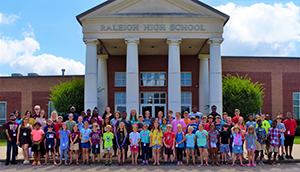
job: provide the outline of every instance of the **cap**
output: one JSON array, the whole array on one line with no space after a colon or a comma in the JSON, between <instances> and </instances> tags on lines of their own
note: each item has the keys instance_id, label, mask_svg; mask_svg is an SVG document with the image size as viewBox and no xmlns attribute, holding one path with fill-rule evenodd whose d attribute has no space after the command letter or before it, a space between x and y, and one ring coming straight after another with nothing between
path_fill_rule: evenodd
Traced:
<instances>
[{"instance_id":1,"label":"cap","mask_svg":"<svg viewBox=\"0 0 300 172\"><path fill-rule=\"evenodd\" d=\"M54 126L52 125L48 125L48 129L50 126L50 128L54 128Z\"/></svg>"},{"instance_id":2,"label":"cap","mask_svg":"<svg viewBox=\"0 0 300 172\"><path fill-rule=\"evenodd\" d=\"M211 115L209 115L208 118L213 118L213 116Z\"/></svg>"},{"instance_id":3,"label":"cap","mask_svg":"<svg viewBox=\"0 0 300 172\"><path fill-rule=\"evenodd\" d=\"M195 120L195 117L193 116L189 119L191 120Z\"/></svg>"},{"instance_id":4,"label":"cap","mask_svg":"<svg viewBox=\"0 0 300 172\"><path fill-rule=\"evenodd\" d=\"M10 116L15 116L15 114L13 113L11 113Z\"/></svg>"}]
</instances>

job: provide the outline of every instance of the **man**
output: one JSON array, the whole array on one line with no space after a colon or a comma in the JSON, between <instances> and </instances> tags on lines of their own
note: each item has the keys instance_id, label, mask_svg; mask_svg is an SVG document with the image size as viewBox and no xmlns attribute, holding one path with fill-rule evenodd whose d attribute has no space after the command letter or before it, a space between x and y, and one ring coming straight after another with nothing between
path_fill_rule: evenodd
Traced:
<instances>
[{"instance_id":1,"label":"man","mask_svg":"<svg viewBox=\"0 0 300 172\"><path fill-rule=\"evenodd\" d=\"M87 109L86 116L85 118L89 119L91 116L91 109Z\"/></svg>"},{"instance_id":2,"label":"man","mask_svg":"<svg viewBox=\"0 0 300 172\"><path fill-rule=\"evenodd\" d=\"M292 115L291 112L287 112L286 118L288 118L282 123L284 124L286 129L285 135L284 146L285 144L286 159L293 159L292 154L294 138L295 138L295 130L297 126L296 120L292 119ZM288 151L289 149L289 153Z\"/></svg>"},{"instance_id":3,"label":"man","mask_svg":"<svg viewBox=\"0 0 300 172\"><path fill-rule=\"evenodd\" d=\"M240 111L239 109L235 109L235 113L234 111L235 117L233 117L232 122L236 125L238 122L239 118L242 117L244 119L241 115L240 117Z\"/></svg>"},{"instance_id":4,"label":"man","mask_svg":"<svg viewBox=\"0 0 300 172\"><path fill-rule=\"evenodd\" d=\"M10 115L10 121L8 121L5 125L5 131L7 138L7 150L6 161L5 165L9 165L11 156L11 149L13 149L12 155L12 159L11 164L17 164L16 158L17 148L16 141L17 143L18 126L20 125L16 122L15 121L16 118L14 113L13 113L11 114Z\"/></svg>"},{"instance_id":5,"label":"man","mask_svg":"<svg viewBox=\"0 0 300 172\"><path fill-rule=\"evenodd\" d=\"M213 111L208 115L211 115L213 117L213 121L215 121L216 116L220 116L221 115L216 112L217 108L216 105L212 105L211 107L211 111Z\"/></svg>"},{"instance_id":6,"label":"man","mask_svg":"<svg viewBox=\"0 0 300 172\"><path fill-rule=\"evenodd\" d=\"M77 121L79 116L76 112L76 110L74 106L73 105L70 109L70 113L64 116L63 119L64 122L68 120L69 118L68 119L69 114L71 114L72 112L73 116L73 120L76 121Z\"/></svg>"},{"instance_id":7,"label":"man","mask_svg":"<svg viewBox=\"0 0 300 172\"><path fill-rule=\"evenodd\" d=\"M192 107L192 111L189 115L189 118L193 117L191 116L195 117L197 114L201 120L203 116L204 115L200 112L198 112L198 109L196 105L193 105Z\"/></svg>"},{"instance_id":8,"label":"man","mask_svg":"<svg viewBox=\"0 0 300 172\"><path fill-rule=\"evenodd\" d=\"M132 128L131 122L128 118L127 120L127 112L125 111L123 111L121 115L121 118L117 120L116 124L116 128L118 128L119 125L122 121L125 125L125 127L127 131L127 140L126 138L127 145L130 145L129 138L129 133L131 132ZM125 157L127 157L128 147L126 147L125 150Z\"/></svg>"}]
</instances>

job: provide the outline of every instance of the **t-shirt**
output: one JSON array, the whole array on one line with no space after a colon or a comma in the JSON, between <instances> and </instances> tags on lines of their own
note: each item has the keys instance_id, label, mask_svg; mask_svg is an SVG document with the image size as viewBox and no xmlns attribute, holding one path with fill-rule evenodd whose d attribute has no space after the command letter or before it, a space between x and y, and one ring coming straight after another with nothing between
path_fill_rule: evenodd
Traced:
<instances>
[{"instance_id":1,"label":"t-shirt","mask_svg":"<svg viewBox=\"0 0 300 172\"><path fill-rule=\"evenodd\" d=\"M248 128L252 125L254 128L255 130L256 126L256 122L254 121L247 121L245 125L247 130L248 130Z\"/></svg>"},{"instance_id":2,"label":"t-shirt","mask_svg":"<svg viewBox=\"0 0 300 172\"><path fill-rule=\"evenodd\" d=\"M129 135L129 140L130 138L132 143L134 143L129 145L133 146L133 144L136 144L141 137L140 138L140 133L136 132L137 133L131 132ZM139 144L136 145L139 146Z\"/></svg>"},{"instance_id":3,"label":"t-shirt","mask_svg":"<svg viewBox=\"0 0 300 172\"><path fill-rule=\"evenodd\" d=\"M193 113L192 111L189 115L189 118L197 116L201 117L199 118L202 119L203 115L203 114L199 112Z\"/></svg>"},{"instance_id":4,"label":"t-shirt","mask_svg":"<svg viewBox=\"0 0 300 172\"><path fill-rule=\"evenodd\" d=\"M249 148L254 149L255 147L255 141L257 140L257 136L255 135L254 137L253 134L248 135L248 133L246 133L245 138L245 139L247 142L246 148Z\"/></svg>"},{"instance_id":5,"label":"t-shirt","mask_svg":"<svg viewBox=\"0 0 300 172\"><path fill-rule=\"evenodd\" d=\"M17 122L13 122L9 121L5 124L5 131L7 128L9 135L10 139L11 137L12 142L16 142L17 140L18 128L19 124ZM7 141L9 141L8 138L7 136Z\"/></svg>"},{"instance_id":6,"label":"t-shirt","mask_svg":"<svg viewBox=\"0 0 300 172\"><path fill-rule=\"evenodd\" d=\"M42 139L42 135L46 133L42 130L40 128L39 130L33 129L31 132L32 138L33 136L33 141L38 141Z\"/></svg>"},{"instance_id":7,"label":"t-shirt","mask_svg":"<svg viewBox=\"0 0 300 172\"><path fill-rule=\"evenodd\" d=\"M131 125L133 126L133 125L138 123L139 121L134 118L136 117L133 117L131 121Z\"/></svg>"},{"instance_id":8,"label":"t-shirt","mask_svg":"<svg viewBox=\"0 0 300 172\"><path fill-rule=\"evenodd\" d=\"M185 123L187 127L191 122L191 120L189 118L187 119L184 118L183 120ZM184 130L185 130L185 129L184 128Z\"/></svg>"},{"instance_id":9,"label":"t-shirt","mask_svg":"<svg viewBox=\"0 0 300 172\"><path fill-rule=\"evenodd\" d=\"M277 124L276 128L280 129L278 130L284 129L286 131L285 125L282 123L281 124ZM281 137L279 138L284 140L285 138L285 134L281 132Z\"/></svg>"},{"instance_id":10,"label":"t-shirt","mask_svg":"<svg viewBox=\"0 0 300 172\"><path fill-rule=\"evenodd\" d=\"M165 132L167 132L167 125L161 125L160 127L164 135Z\"/></svg>"},{"instance_id":11,"label":"t-shirt","mask_svg":"<svg viewBox=\"0 0 300 172\"><path fill-rule=\"evenodd\" d=\"M187 134L185 135L186 143L186 147L194 147L195 145L195 138L196 138L195 134L190 134L192 135Z\"/></svg>"},{"instance_id":12,"label":"t-shirt","mask_svg":"<svg viewBox=\"0 0 300 172\"><path fill-rule=\"evenodd\" d=\"M216 112L214 113L212 112L207 116L212 115L213 117L213 121L215 121L216 116L220 116L221 115Z\"/></svg>"},{"instance_id":13,"label":"t-shirt","mask_svg":"<svg viewBox=\"0 0 300 172\"><path fill-rule=\"evenodd\" d=\"M244 120L245 119L241 116L236 117L238 116L236 116L232 118L232 122L235 124L239 123L238 122L238 120L240 117Z\"/></svg>"},{"instance_id":14,"label":"t-shirt","mask_svg":"<svg viewBox=\"0 0 300 172\"><path fill-rule=\"evenodd\" d=\"M183 141L183 142L179 144L178 143L182 141L183 139L183 137L184 133L182 132L180 133L176 133L176 140L177 144L178 144L178 148L183 148L185 146L185 142Z\"/></svg>"},{"instance_id":15,"label":"t-shirt","mask_svg":"<svg viewBox=\"0 0 300 172\"><path fill-rule=\"evenodd\" d=\"M46 147L49 147L50 144L52 148L53 147L55 142L54 139L56 139L56 135L54 131L50 132L46 132L45 136L46 140Z\"/></svg>"},{"instance_id":16,"label":"t-shirt","mask_svg":"<svg viewBox=\"0 0 300 172\"><path fill-rule=\"evenodd\" d=\"M207 141L206 143L208 132L205 130L201 131L201 133L198 129L198 132L197 130L195 134L197 138L197 146L206 146Z\"/></svg>"},{"instance_id":17,"label":"t-shirt","mask_svg":"<svg viewBox=\"0 0 300 172\"><path fill-rule=\"evenodd\" d=\"M176 133L178 132L177 127L178 124L181 124L183 129L186 127L185 122L181 119L177 119L173 120L171 124L173 129L173 132Z\"/></svg>"},{"instance_id":18,"label":"t-shirt","mask_svg":"<svg viewBox=\"0 0 300 172\"><path fill-rule=\"evenodd\" d=\"M99 145L100 144L100 140L101 134L98 130L97 132L92 131L90 134L92 145Z\"/></svg>"},{"instance_id":19,"label":"t-shirt","mask_svg":"<svg viewBox=\"0 0 300 172\"><path fill-rule=\"evenodd\" d=\"M195 123L196 124L188 124L188 126L186 128L186 132L188 132L188 130L189 126L193 127L193 132L191 133L195 134L198 129L199 124Z\"/></svg>"},{"instance_id":20,"label":"t-shirt","mask_svg":"<svg viewBox=\"0 0 300 172\"><path fill-rule=\"evenodd\" d=\"M265 129L267 134L268 134L268 130L270 127L270 125L268 121L267 120L263 120L265 121L262 121L262 127ZM258 124L255 126L258 127Z\"/></svg>"},{"instance_id":21,"label":"t-shirt","mask_svg":"<svg viewBox=\"0 0 300 172\"><path fill-rule=\"evenodd\" d=\"M89 141L89 137L91 132L92 132L92 130L83 128L84 129L80 130L81 136L81 138L87 141ZM85 143L82 139L81 142L81 143Z\"/></svg>"},{"instance_id":22,"label":"t-shirt","mask_svg":"<svg viewBox=\"0 0 300 172\"><path fill-rule=\"evenodd\" d=\"M55 124L54 125L54 129L57 137L59 140L59 133L61 126L62 128L62 122L61 124L57 123Z\"/></svg>"},{"instance_id":23,"label":"t-shirt","mask_svg":"<svg viewBox=\"0 0 300 172\"><path fill-rule=\"evenodd\" d=\"M149 126L152 124L151 119L151 118L147 119L143 119L143 122L149 125L147 126Z\"/></svg>"},{"instance_id":24,"label":"t-shirt","mask_svg":"<svg viewBox=\"0 0 300 172\"><path fill-rule=\"evenodd\" d=\"M66 121L66 123L68 127L69 131L71 131L73 127L76 123L75 121L71 121L70 123L70 121Z\"/></svg>"},{"instance_id":25,"label":"t-shirt","mask_svg":"<svg viewBox=\"0 0 300 172\"><path fill-rule=\"evenodd\" d=\"M112 132L108 133L106 133L108 132L104 133L103 137L104 143L104 148L112 147L113 145L113 140L114 136Z\"/></svg>"},{"instance_id":26,"label":"t-shirt","mask_svg":"<svg viewBox=\"0 0 300 172\"><path fill-rule=\"evenodd\" d=\"M210 125L211 124L207 123L203 125L204 131L205 129L208 133L210 129Z\"/></svg>"},{"instance_id":27,"label":"t-shirt","mask_svg":"<svg viewBox=\"0 0 300 172\"><path fill-rule=\"evenodd\" d=\"M267 134L264 128L262 127L259 127L255 128L255 130L258 140L257 138L257 141L262 144L266 144L266 142L261 139L259 139L258 137L265 138L267 137Z\"/></svg>"},{"instance_id":28,"label":"t-shirt","mask_svg":"<svg viewBox=\"0 0 300 172\"><path fill-rule=\"evenodd\" d=\"M141 141L143 143L150 143L150 135L149 137L150 131L148 130L144 131L143 129L140 133Z\"/></svg>"},{"instance_id":29,"label":"t-shirt","mask_svg":"<svg viewBox=\"0 0 300 172\"><path fill-rule=\"evenodd\" d=\"M289 119L291 120L285 119L287 120L283 121L283 123L285 126L286 130L285 135L290 136L296 135L295 134L295 130L297 126L297 124L295 120L293 119Z\"/></svg>"},{"instance_id":30,"label":"t-shirt","mask_svg":"<svg viewBox=\"0 0 300 172\"><path fill-rule=\"evenodd\" d=\"M162 139L163 135L162 131L158 131L157 129L153 129L152 133L151 131L149 135L151 137L152 141L152 145L161 145L162 143Z\"/></svg>"},{"instance_id":31,"label":"t-shirt","mask_svg":"<svg viewBox=\"0 0 300 172\"><path fill-rule=\"evenodd\" d=\"M143 123L137 123L138 127L138 129L142 129L143 127Z\"/></svg>"},{"instance_id":32,"label":"t-shirt","mask_svg":"<svg viewBox=\"0 0 300 172\"><path fill-rule=\"evenodd\" d=\"M223 144L229 144L228 140L230 137L230 131L222 131L220 132L221 142Z\"/></svg>"},{"instance_id":33,"label":"t-shirt","mask_svg":"<svg viewBox=\"0 0 300 172\"><path fill-rule=\"evenodd\" d=\"M219 124L215 123L216 130L220 132L222 128L222 124L221 123Z\"/></svg>"},{"instance_id":34,"label":"t-shirt","mask_svg":"<svg viewBox=\"0 0 300 172\"><path fill-rule=\"evenodd\" d=\"M233 133L233 141L234 145L242 145L242 134L240 133Z\"/></svg>"},{"instance_id":35,"label":"t-shirt","mask_svg":"<svg viewBox=\"0 0 300 172\"><path fill-rule=\"evenodd\" d=\"M165 140L166 145L170 146L169 147L169 149L170 147L171 149L174 144L173 139L174 141L175 135L173 132L167 132L163 134L165 135L163 136Z\"/></svg>"},{"instance_id":36,"label":"t-shirt","mask_svg":"<svg viewBox=\"0 0 300 172\"><path fill-rule=\"evenodd\" d=\"M69 136L70 132L69 130L61 130L59 131L60 137L60 149L64 150L69 148L69 139L68 134Z\"/></svg>"},{"instance_id":37,"label":"t-shirt","mask_svg":"<svg viewBox=\"0 0 300 172\"><path fill-rule=\"evenodd\" d=\"M74 132L71 133L72 140L74 143L75 144L79 142L79 138L80 132L78 131ZM78 136L76 141L75 139L75 142L74 140L76 136L77 134Z\"/></svg>"},{"instance_id":38,"label":"t-shirt","mask_svg":"<svg viewBox=\"0 0 300 172\"><path fill-rule=\"evenodd\" d=\"M218 139L219 132L216 130L214 131L209 131L208 133L210 142L215 143L217 143Z\"/></svg>"},{"instance_id":39,"label":"t-shirt","mask_svg":"<svg viewBox=\"0 0 300 172\"><path fill-rule=\"evenodd\" d=\"M80 132L82 128L83 129L84 128L83 123L79 124L80 123L77 123L79 130Z\"/></svg>"}]
</instances>

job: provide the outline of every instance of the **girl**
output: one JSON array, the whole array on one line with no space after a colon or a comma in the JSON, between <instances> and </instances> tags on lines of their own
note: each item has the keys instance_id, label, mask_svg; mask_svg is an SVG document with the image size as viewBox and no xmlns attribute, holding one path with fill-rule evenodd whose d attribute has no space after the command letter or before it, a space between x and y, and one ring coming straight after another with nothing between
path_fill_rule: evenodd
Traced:
<instances>
[{"instance_id":1,"label":"girl","mask_svg":"<svg viewBox=\"0 0 300 172\"><path fill-rule=\"evenodd\" d=\"M150 135L149 137L150 131L148 129L148 125L145 123L143 123L143 129L140 133L142 149L142 158L143 160L142 165L147 165L149 164L148 159L149 161L149 151Z\"/></svg>"},{"instance_id":2,"label":"girl","mask_svg":"<svg viewBox=\"0 0 300 172\"><path fill-rule=\"evenodd\" d=\"M195 159L194 151L196 139L195 134L192 133L194 130L192 126L189 126L188 128L188 132L185 136L186 146L187 153L186 164L187 167L189 164L189 158L190 152L193 160L193 165L196 166Z\"/></svg>"},{"instance_id":3,"label":"girl","mask_svg":"<svg viewBox=\"0 0 300 172\"><path fill-rule=\"evenodd\" d=\"M150 112L149 111L145 111L145 116L143 122L149 125L148 126L149 128L151 124L152 125L151 119L150 116Z\"/></svg>"},{"instance_id":4,"label":"girl","mask_svg":"<svg viewBox=\"0 0 300 172\"><path fill-rule=\"evenodd\" d=\"M102 129L103 119L104 118L101 118L98 114L98 109L95 107L93 111L92 117L91 115L88 120L91 124L92 119L96 119L95 120L100 128L101 129Z\"/></svg>"},{"instance_id":5,"label":"girl","mask_svg":"<svg viewBox=\"0 0 300 172\"><path fill-rule=\"evenodd\" d=\"M27 110L24 115L25 116L27 116L29 120L29 124L32 126L33 126L35 122L33 116L32 118L32 114L31 111Z\"/></svg>"},{"instance_id":6,"label":"girl","mask_svg":"<svg viewBox=\"0 0 300 172\"><path fill-rule=\"evenodd\" d=\"M32 149L32 150L34 153L34 163L33 161L32 165L41 165L41 161L40 163L41 157L41 145L40 145L43 139L45 134L43 130L41 128L41 124L38 122L37 121L34 125L34 129L32 130L30 134L31 134L31 140L33 144Z\"/></svg>"},{"instance_id":7,"label":"girl","mask_svg":"<svg viewBox=\"0 0 300 172\"><path fill-rule=\"evenodd\" d=\"M230 153L229 159L232 159L232 155L233 143L233 139L231 130L234 126L232 122L232 118L229 116L226 121L228 125L228 130L230 133L230 141L229 145Z\"/></svg>"},{"instance_id":8,"label":"girl","mask_svg":"<svg viewBox=\"0 0 300 172\"><path fill-rule=\"evenodd\" d=\"M22 147L24 159L23 165L29 164L29 144L31 144L31 139L30 134L32 130L32 126L29 123L29 119L26 115L22 118L22 122L20 127L18 127L18 131L17 140L16 144L18 145L19 143Z\"/></svg>"},{"instance_id":9,"label":"girl","mask_svg":"<svg viewBox=\"0 0 300 172\"><path fill-rule=\"evenodd\" d=\"M163 117L163 112L161 111L159 111L157 115L157 119L156 120L158 121L161 126L162 124L162 120L164 116Z\"/></svg>"},{"instance_id":10,"label":"girl","mask_svg":"<svg viewBox=\"0 0 300 172\"><path fill-rule=\"evenodd\" d=\"M68 126L65 122L64 124L63 122L61 130L59 131L60 143L60 163L57 165L61 165L62 163L63 155L65 152L65 157L64 155L65 161L65 165L68 165L67 161L68 157L69 140L70 130L69 132Z\"/></svg>"},{"instance_id":11,"label":"girl","mask_svg":"<svg viewBox=\"0 0 300 172\"><path fill-rule=\"evenodd\" d=\"M208 123L207 118L208 117L204 116L202 118L203 129L207 131L208 133L210 129L210 124Z\"/></svg>"},{"instance_id":12,"label":"girl","mask_svg":"<svg viewBox=\"0 0 300 172\"><path fill-rule=\"evenodd\" d=\"M111 125L109 117L107 117L104 119L104 123L101 131L102 131L102 136L105 132L106 134L106 127L107 125Z\"/></svg>"},{"instance_id":13,"label":"girl","mask_svg":"<svg viewBox=\"0 0 300 172\"><path fill-rule=\"evenodd\" d=\"M242 145L242 138L244 135L244 131L238 126L236 126L232 128L233 138L234 147L233 148L233 164L230 166L234 167L235 165L236 154L237 156L238 154L238 156L240 160L240 164L243 168L245 166L242 161L243 148Z\"/></svg>"},{"instance_id":14,"label":"girl","mask_svg":"<svg viewBox=\"0 0 300 172\"><path fill-rule=\"evenodd\" d=\"M58 122L58 116L56 111L52 111L51 115L51 119L54 125L55 124Z\"/></svg>"},{"instance_id":15,"label":"girl","mask_svg":"<svg viewBox=\"0 0 300 172\"><path fill-rule=\"evenodd\" d=\"M160 127L162 131L163 134L163 136L166 131L167 133L167 122L168 122L166 118L164 116L162 120L162 125L160 125ZM164 153L164 145L161 149L161 156L163 159Z\"/></svg>"},{"instance_id":16,"label":"girl","mask_svg":"<svg viewBox=\"0 0 300 172\"><path fill-rule=\"evenodd\" d=\"M135 109L132 109L130 113L130 120L132 125L133 127L133 125L138 123L137 113Z\"/></svg>"},{"instance_id":17,"label":"girl","mask_svg":"<svg viewBox=\"0 0 300 172\"><path fill-rule=\"evenodd\" d=\"M118 111L114 113L114 117L110 122L113 127L113 131L117 131L116 130L116 124L118 119L120 119L121 115L122 114ZM114 132L114 136L115 136L113 140L113 141L114 156L112 157L116 157L117 150L118 148L116 142L116 133Z\"/></svg>"},{"instance_id":18,"label":"girl","mask_svg":"<svg viewBox=\"0 0 300 172\"><path fill-rule=\"evenodd\" d=\"M219 166L221 165L218 162L218 149L217 145L219 133L216 129L215 124L213 123L210 124L210 129L211 129L208 133L209 142L211 154L212 164L212 166L214 166L214 162L216 162L216 165Z\"/></svg>"},{"instance_id":19,"label":"girl","mask_svg":"<svg viewBox=\"0 0 300 172\"><path fill-rule=\"evenodd\" d=\"M256 164L254 162L254 157L255 159L254 152L255 152L257 143L256 142L257 138L254 127L253 125L250 125L246 134L245 138L245 142L248 153L248 158L249 164L248 162L247 166L256 166ZM252 164L251 162L252 160Z\"/></svg>"},{"instance_id":20,"label":"girl","mask_svg":"<svg viewBox=\"0 0 300 172\"><path fill-rule=\"evenodd\" d=\"M75 151L76 161L76 165L79 165L78 158L79 160L79 134L80 136L79 128L77 124L75 124L72 129L71 131L70 138L70 161L69 165L73 164L72 163L73 155L73 151Z\"/></svg>"},{"instance_id":21,"label":"girl","mask_svg":"<svg viewBox=\"0 0 300 172\"><path fill-rule=\"evenodd\" d=\"M153 151L153 155L154 161L153 165L160 165L159 160L159 154L162 144L162 140L163 134L160 127L159 128L159 124L158 121L155 120L153 124L153 127L149 135L150 137L150 145L148 146L152 147Z\"/></svg>"},{"instance_id":22,"label":"girl","mask_svg":"<svg viewBox=\"0 0 300 172\"><path fill-rule=\"evenodd\" d=\"M41 129L44 129L45 125L46 127L45 113L44 109L41 109L40 114L39 112L39 117L36 117L35 122L39 122L42 126L41 125Z\"/></svg>"},{"instance_id":23,"label":"girl","mask_svg":"<svg viewBox=\"0 0 300 172\"><path fill-rule=\"evenodd\" d=\"M138 165L137 160L138 153L139 149L139 143L141 139L140 138L140 134L137 132L138 126L137 124L133 124L133 132L130 133L129 137L130 145L130 149L132 153L131 155L132 159L132 165Z\"/></svg>"},{"instance_id":24,"label":"girl","mask_svg":"<svg viewBox=\"0 0 300 172\"><path fill-rule=\"evenodd\" d=\"M15 122L17 122L20 126L22 122L22 118L20 112L17 110L16 110L12 113L14 113L16 117Z\"/></svg>"},{"instance_id":25,"label":"girl","mask_svg":"<svg viewBox=\"0 0 300 172\"><path fill-rule=\"evenodd\" d=\"M90 145L89 138L91 132L92 132L89 128L88 129L89 125L88 121L85 121L84 123L84 127L80 132L80 137L79 137L81 140L81 144L83 160L82 166L83 165L86 163L88 166L89 164L89 153Z\"/></svg>"},{"instance_id":26,"label":"girl","mask_svg":"<svg viewBox=\"0 0 300 172\"><path fill-rule=\"evenodd\" d=\"M105 110L102 116L102 119L105 119L107 117L111 120L114 118L112 112L111 114L111 109L108 105L105 109ZM104 123L103 121L102 123ZM96 110L96 107L95 108Z\"/></svg>"},{"instance_id":27,"label":"girl","mask_svg":"<svg viewBox=\"0 0 300 172\"><path fill-rule=\"evenodd\" d=\"M178 160L177 165L183 165L183 156L182 158L183 154L183 150L185 146L185 136L183 130L182 132L182 128L181 124L178 124L177 126L177 130L178 132L176 134L176 145L175 145L177 153L177 158Z\"/></svg>"},{"instance_id":28,"label":"girl","mask_svg":"<svg viewBox=\"0 0 300 172\"><path fill-rule=\"evenodd\" d=\"M197 146L199 150L200 154L200 158L201 162L200 166L203 166L203 154L204 152L204 157L206 162L206 166L209 166L208 162L207 149L206 145L207 145L208 136L208 132L205 130L204 129L203 124L199 124L198 129L200 130L196 131L196 134L195 134L197 138Z\"/></svg>"},{"instance_id":29,"label":"girl","mask_svg":"<svg viewBox=\"0 0 300 172\"><path fill-rule=\"evenodd\" d=\"M115 134L116 138L116 142L118 149L118 162L117 166L120 166L121 164L121 154L122 156L122 166L125 166L125 148L129 147L128 146L126 141L127 137L127 131L125 127L125 124L122 122L121 122L116 130Z\"/></svg>"},{"instance_id":30,"label":"girl","mask_svg":"<svg viewBox=\"0 0 300 172\"><path fill-rule=\"evenodd\" d=\"M239 117L238 122L236 126L239 126L243 132L246 132L246 128L243 117ZM242 139L242 147L244 147L245 136L243 136ZM242 153L242 158L245 159L243 155Z\"/></svg>"}]
</instances>

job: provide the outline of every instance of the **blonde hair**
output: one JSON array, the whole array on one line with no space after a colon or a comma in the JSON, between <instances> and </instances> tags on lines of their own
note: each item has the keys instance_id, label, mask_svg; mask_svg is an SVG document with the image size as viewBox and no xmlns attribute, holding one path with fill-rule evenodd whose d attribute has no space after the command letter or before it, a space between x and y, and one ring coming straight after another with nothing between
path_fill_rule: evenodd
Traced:
<instances>
[{"instance_id":1,"label":"blonde hair","mask_svg":"<svg viewBox=\"0 0 300 172\"><path fill-rule=\"evenodd\" d=\"M179 124L176 126L182 128L182 126L183 125Z\"/></svg>"},{"instance_id":2,"label":"blonde hair","mask_svg":"<svg viewBox=\"0 0 300 172\"><path fill-rule=\"evenodd\" d=\"M63 130L63 126L66 125L66 130L69 130L68 125L67 126L66 122L64 122L61 127L61 130Z\"/></svg>"},{"instance_id":3,"label":"blonde hair","mask_svg":"<svg viewBox=\"0 0 300 172\"><path fill-rule=\"evenodd\" d=\"M160 133L161 131L161 129L158 121L155 120L153 124L153 129L152 127L151 133L154 133L152 132L156 129L155 128L154 124L157 123L158 125L157 129Z\"/></svg>"},{"instance_id":4,"label":"blonde hair","mask_svg":"<svg viewBox=\"0 0 300 172\"><path fill-rule=\"evenodd\" d=\"M126 130L124 122L122 122L118 125L117 130L118 131L120 131L120 125L123 125L124 127L123 126L124 134L127 135L127 130ZM145 124L145 123L144 122L144 124Z\"/></svg>"},{"instance_id":5,"label":"blonde hair","mask_svg":"<svg viewBox=\"0 0 300 172\"><path fill-rule=\"evenodd\" d=\"M173 128L171 124L169 124L165 127L170 128L168 127Z\"/></svg>"},{"instance_id":6,"label":"blonde hair","mask_svg":"<svg viewBox=\"0 0 300 172\"><path fill-rule=\"evenodd\" d=\"M99 124L95 123L91 126L96 127L98 128L98 125Z\"/></svg>"},{"instance_id":7,"label":"blonde hair","mask_svg":"<svg viewBox=\"0 0 300 172\"><path fill-rule=\"evenodd\" d=\"M52 121L56 120L57 122L58 118L58 115L56 111L52 111L51 113L51 117L50 118ZM57 118L53 119L53 114L56 113L56 117Z\"/></svg>"},{"instance_id":8,"label":"blonde hair","mask_svg":"<svg viewBox=\"0 0 300 172\"><path fill-rule=\"evenodd\" d=\"M255 131L254 126L250 125L247 131L247 135L248 135L252 134L249 132L250 130L254 132L252 133L254 138L256 135Z\"/></svg>"},{"instance_id":9,"label":"blonde hair","mask_svg":"<svg viewBox=\"0 0 300 172\"><path fill-rule=\"evenodd\" d=\"M194 130L194 129L191 125L190 127L189 125L188 130L190 129Z\"/></svg>"},{"instance_id":10,"label":"blonde hair","mask_svg":"<svg viewBox=\"0 0 300 172\"><path fill-rule=\"evenodd\" d=\"M111 125L107 125L106 128L108 128L112 129L112 126Z\"/></svg>"},{"instance_id":11,"label":"blonde hair","mask_svg":"<svg viewBox=\"0 0 300 172\"><path fill-rule=\"evenodd\" d=\"M234 126L233 128L233 132L236 128L237 129L240 131L237 133L241 133L242 131L240 127L238 126Z\"/></svg>"},{"instance_id":12,"label":"blonde hair","mask_svg":"<svg viewBox=\"0 0 300 172\"><path fill-rule=\"evenodd\" d=\"M24 120L26 118L28 118L28 125L29 123L29 117L27 116L23 116L21 124L21 128L24 127L25 127Z\"/></svg>"}]
</instances>

